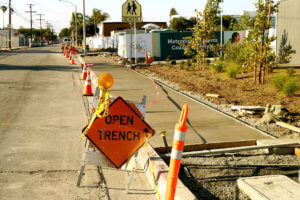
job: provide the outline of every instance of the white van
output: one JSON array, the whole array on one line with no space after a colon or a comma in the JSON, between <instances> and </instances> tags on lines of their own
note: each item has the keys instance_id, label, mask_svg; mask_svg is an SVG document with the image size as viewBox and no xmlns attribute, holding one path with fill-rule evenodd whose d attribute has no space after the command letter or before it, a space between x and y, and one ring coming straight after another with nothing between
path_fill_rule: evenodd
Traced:
<instances>
[{"instance_id":1,"label":"white van","mask_svg":"<svg viewBox=\"0 0 300 200\"><path fill-rule=\"evenodd\" d=\"M70 38L64 38L63 40L64 44L68 44L68 45L72 44L72 39Z\"/></svg>"}]
</instances>

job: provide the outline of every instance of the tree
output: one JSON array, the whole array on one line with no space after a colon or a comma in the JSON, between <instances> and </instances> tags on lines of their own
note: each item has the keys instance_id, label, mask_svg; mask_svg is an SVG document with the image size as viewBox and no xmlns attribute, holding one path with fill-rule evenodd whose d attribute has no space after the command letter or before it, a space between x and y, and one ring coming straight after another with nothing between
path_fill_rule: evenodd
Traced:
<instances>
[{"instance_id":1,"label":"tree","mask_svg":"<svg viewBox=\"0 0 300 200\"><path fill-rule=\"evenodd\" d=\"M109 14L98 9L94 8L92 12L92 15L90 19L91 19L91 23L94 24L94 28L95 34L96 36L97 24L98 24L103 21L105 21L110 17Z\"/></svg>"},{"instance_id":2,"label":"tree","mask_svg":"<svg viewBox=\"0 0 300 200\"><path fill-rule=\"evenodd\" d=\"M275 37L269 38L269 34L270 24L271 15L278 11L279 2L276 4L274 0L260 0L255 4L257 11L257 15L254 23L252 27L250 27L249 33L246 39L247 44L252 47L249 53L249 58L247 61L247 66L252 66L254 70L254 81L260 84L264 84L265 80L265 73L268 63L268 54L270 54L272 50L270 47L271 42L275 40Z\"/></svg>"},{"instance_id":3,"label":"tree","mask_svg":"<svg viewBox=\"0 0 300 200\"><path fill-rule=\"evenodd\" d=\"M70 36L70 32L68 28L65 28L61 30L59 34L59 37L69 37Z\"/></svg>"},{"instance_id":4,"label":"tree","mask_svg":"<svg viewBox=\"0 0 300 200\"><path fill-rule=\"evenodd\" d=\"M3 30L4 28L4 13L6 12L7 8L7 7L3 5L2 7L1 5L1 9L3 13Z\"/></svg>"},{"instance_id":5,"label":"tree","mask_svg":"<svg viewBox=\"0 0 300 200\"><path fill-rule=\"evenodd\" d=\"M189 29L193 28L196 24L196 18L194 17L189 18L191 19L187 19L183 17L178 17L180 18L173 18L170 24L170 28L177 32L181 32L186 31Z\"/></svg>"},{"instance_id":6,"label":"tree","mask_svg":"<svg viewBox=\"0 0 300 200\"><path fill-rule=\"evenodd\" d=\"M233 18L232 19L230 23L230 29L233 30L247 30L251 27L253 26L255 19L255 18L252 19L249 14L249 12L244 12L244 14L240 16L238 20L237 20Z\"/></svg>"},{"instance_id":7,"label":"tree","mask_svg":"<svg viewBox=\"0 0 300 200\"><path fill-rule=\"evenodd\" d=\"M217 25L219 10L219 5L222 0L208 0L205 7L203 12L197 12L197 18L196 22L197 22L193 29L193 35L190 39L190 41L187 45L185 49L185 54L190 55L194 55L192 54L196 53L195 57L199 66L200 69L205 69L205 59L207 56L209 51L213 51L215 47L212 47L214 46L208 44L210 40L214 39L215 37L215 32L217 29ZM202 18L201 22L198 18Z\"/></svg>"},{"instance_id":8,"label":"tree","mask_svg":"<svg viewBox=\"0 0 300 200\"><path fill-rule=\"evenodd\" d=\"M289 41L288 43L288 34L285 29L283 35L282 33L282 38L280 42L279 53L278 57L278 61L281 63L289 63L291 59L291 54L295 54L297 52L294 50L292 50L292 46L291 45Z\"/></svg>"},{"instance_id":9,"label":"tree","mask_svg":"<svg viewBox=\"0 0 300 200\"><path fill-rule=\"evenodd\" d=\"M170 19L170 24L172 20L172 16L180 14L176 11L176 9L175 8L171 8L169 15Z\"/></svg>"}]
</instances>

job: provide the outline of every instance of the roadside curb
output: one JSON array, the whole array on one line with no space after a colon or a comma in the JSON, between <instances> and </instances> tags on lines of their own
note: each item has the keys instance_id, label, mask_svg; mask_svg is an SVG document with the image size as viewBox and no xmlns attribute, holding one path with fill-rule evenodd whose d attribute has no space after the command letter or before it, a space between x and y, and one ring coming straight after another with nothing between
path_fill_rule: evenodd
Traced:
<instances>
[{"instance_id":1,"label":"roadside curb","mask_svg":"<svg viewBox=\"0 0 300 200\"><path fill-rule=\"evenodd\" d=\"M143 167L147 177L150 184L154 187L153 174L154 172L155 178L156 176L157 187L160 194L161 199L164 199L165 197L166 188L167 184L167 178L169 169L168 165L164 162L157 152L153 149L151 145L147 145L147 147L143 146L139 151L137 159L138 159L139 164ZM178 179L175 197L176 200L195 200L197 199L191 191L184 185L180 179ZM97 81L97 77L95 73L91 70L90 69L93 88L97 86L98 85ZM80 62L80 64L84 64L85 62L83 58L79 55L77 55L78 59ZM152 174L151 168L149 166L149 156L154 170ZM147 153L147 149L148 147L148 151Z\"/></svg>"}]
</instances>

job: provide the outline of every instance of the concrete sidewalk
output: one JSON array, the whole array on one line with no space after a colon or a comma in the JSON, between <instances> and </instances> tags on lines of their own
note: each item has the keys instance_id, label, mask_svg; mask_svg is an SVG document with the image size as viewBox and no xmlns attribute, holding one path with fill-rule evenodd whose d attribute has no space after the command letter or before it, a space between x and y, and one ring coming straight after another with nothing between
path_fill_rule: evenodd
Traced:
<instances>
[{"instance_id":1,"label":"concrete sidewalk","mask_svg":"<svg viewBox=\"0 0 300 200\"><path fill-rule=\"evenodd\" d=\"M87 63L94 63L97 65L92 68L96 75L103 73L111 73L115 80L115 83L111 90L112 95L125 97L126 99L136 101L141 101L141 97L146 94L147 98L147 104L146 121L159 133L163 131L167 131L167 140L169 145L172 145L173 134L175 125L178 121L180 114L181 108L184 104L188 104L189 108L188 123L189 128L186 135L185 145L194 145L210 143L215 143L239 141L247 141L251 140L271 138L270 136L266 134L245 125L232 118L226 116L219 112L192 100L174 91L163 85L156 83L152 80L141 75L123 66L118 65L106 59L100 58L87 57L86 59ZM164 145L161 135L157 134L149 141L154 148L163 147ZM106 64L108 62L111 64Z\"/></svg>"}]
</instances>

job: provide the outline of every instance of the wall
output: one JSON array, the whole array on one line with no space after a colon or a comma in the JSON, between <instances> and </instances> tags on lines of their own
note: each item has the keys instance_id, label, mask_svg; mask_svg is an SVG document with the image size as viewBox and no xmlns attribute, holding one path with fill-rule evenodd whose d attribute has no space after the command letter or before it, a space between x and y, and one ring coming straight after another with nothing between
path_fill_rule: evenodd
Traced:
<instances>
[{"instance_id":1,"label":"wall","mask_svg":"<svg viewBox=\"0 0 300 200\"><path fill-rule=\"evenodd\" d=\"M29 46L28 38L27 38L12 36L11 39L11 45L12 47ZM4 35L0 35L0 48L6 48L8 45L8 36Z\"/></svg>"},{"instance_id":2,"label":"wall","mask_svg":"<svg viewBox=\"0 0 300 200\"><path fill-rule=\"evenodd\" d=\"M279 48L282 36L284 32L285 29L288 35L288 41L290 41L292 48L292 49L296 50L296 54L294 54L293 53L291 62L288 64L296 66L300 66L300 41L299 37L300 25L300 1L298 0L288 0L280 2L278 15L277 16L277 48L277 53L279 50Z\"/></svg>"},{"instance_id":3,"label":"wall","mask_svg":"<svg viewBox=\"0 0 300 200\"><path fill-rule=\"evenodd\" d=\"M137 34L137 58L145 58L145 51L151 51L152 56L153 56L152 45L152 34ZM130 34L124 34L119 37L118 51L118 55L125 58L130 58ZM135 55L135 47L134 49L135 41L134 36L133 34L132 41L133 45L132 46L132 56L134 59Z\"/></svg>"}]
</instances>

